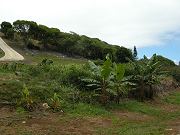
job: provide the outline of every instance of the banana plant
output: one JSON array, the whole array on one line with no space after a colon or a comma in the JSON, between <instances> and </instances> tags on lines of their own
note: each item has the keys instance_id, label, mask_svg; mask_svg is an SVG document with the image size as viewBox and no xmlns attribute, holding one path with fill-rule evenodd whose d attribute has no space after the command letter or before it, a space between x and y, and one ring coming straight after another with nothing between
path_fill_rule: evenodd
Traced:
<instances>
[{"instance_id":1,"label":"banana plant","mask_svg":"<svg viewBox=\"0 0 180 135\"><path fill-rule=\"evenodd\" d=\"M118 64L114 63L113 66L113 73L112 71L113 76L112 87L114 91L114 94L116 98L116 102L119 103L121 97L126 96L127 96L129 91L131 87L135 85L135 84L130 82L129 79L129 77L126 77L124 76L125 72L125 65L121 64Z\"/></svg>"},{"instance_id":2,"label":"banana plant","mask_svg":"<svg viewBox=\"0 0 180 135\"><path fill-rule=\"evenodd\" d=\"M112 75L112 62L108 55L107 54L106 60L103 64L102 66L98 66L93 63L95 62L89 61L90 70L92 71L92 77L87 79L81 79L84 81L88 83L88 85L86 86L93 88L100 98L100 102L103 104L106 104L108 100L109 96L108 95L109 93L113 93L115 91L111 90L111 81L113 76Z\"/></svg>"},{"instance_id":3,"label":"banana plant","mask_svg":"<svg viewBox=\"0 0 180 135\"><path fill-rule=\"evenodd\" d=\"M128 90L127 89L127 85L128 85L131 83L127 81L127 78L124 78L125 69L124 65L120 64L112 63L112 62L108 55L107 54L106 60L101 67L96 65L91 61L89 61L89 65L92 72L93 76L92 78L84 79L83 80L89 83L88 84L87 86L92 87L96 92L97 90L102 104L106 104L108 102L109 98L110 95L114 95L119 101L120 96L126 94L127 94Z\"/></svg>"},{"instance_id":4,"label":"banana plant","mask_svg":"<svg viewBox=\"0 0 180 135\"><path fill-rule=\"evenodd\" d=\"M166 72L162 71L161 66L161 65L158 60L157 62L157 57L155 53L149 60L148 60L146 56L144 56L144 62L142 64L135 62L131 62L133 66L134 73L131 79L132 79L133 82L136 83L137 88L139 95L139 97L142 101L146 97L145 94L147 87L149 87L149 98L153 98L154 94L154 92L152 86L157 84L160 83L161 78L163 77Z\"/></svg>"}]
</instances>

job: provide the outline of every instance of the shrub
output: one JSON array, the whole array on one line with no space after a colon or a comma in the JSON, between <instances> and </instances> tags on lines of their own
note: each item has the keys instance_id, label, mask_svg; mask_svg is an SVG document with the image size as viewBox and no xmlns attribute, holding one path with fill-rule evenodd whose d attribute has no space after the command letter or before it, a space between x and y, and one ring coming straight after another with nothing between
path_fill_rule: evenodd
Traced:
<instances>
[{"instance_id":1,"label":"shrub","mask_svg":"<svg viewBox=\"0 0 180 135\"><path fill-rule=\"evenodd\" d=\"M28 49L39 50L40 50L40 47L36 45L30 40L28 40L26 44Z\"/></svg>"},{"instance_id":2,"label":"shrub","mask_svg":"<svg viewBox=\"0 0 180 135\"><path fill-rule=\"evenodd\" d=\"M177 67L172 68L172 72L171 73L174 78L175 80L176 78L176 82L177 80L180 84L180 67L177 66Z\"/></svg>"},{"instance_id":3,"label":"shrub","mask_svg":"<svg viewBox=\"0 0 180 135\"><path fill-rule=\"evenodd\" d=\"M91 74L86 65L53 65L55 66L51 66L51 68L49 72L49 74L51 79L58 79L60 83L66 85L70 85L68 86L73 85L75 87L83 89L85 85L84 82L81 81L81 78L86 77L91 75L89 74Z\"/></svg>"}]
</instances>

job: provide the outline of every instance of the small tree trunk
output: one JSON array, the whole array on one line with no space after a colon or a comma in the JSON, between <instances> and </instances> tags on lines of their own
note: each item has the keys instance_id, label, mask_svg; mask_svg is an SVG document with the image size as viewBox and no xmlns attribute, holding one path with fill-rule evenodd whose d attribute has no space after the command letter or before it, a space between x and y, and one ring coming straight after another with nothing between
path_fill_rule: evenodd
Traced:
<instances>
[{"instance_id":1,"label":"small tree trunk","mask_svg":"<svg viewBox=\"0 0 180 135\"><path fill-rule=\"evenodd\" d=\"M149 98L152 99L153 99L154 95L154 91L153 90L152 85L149 85L150 89L150 94Z\"/></svg>"},{"instance_id":2,"label":"small tree trunk","mask_svg":"<svg viewBox=\"0 0 180 135\"><path fill-rule=\"evenodd\" d=\"M107 94L103 93L102 92L101 99L101 103L102 105L106 105L108 100L108 98Z\"/></svg>"},{"instance_id":3,"label":"small tree trunk","mask_svg":"<svg viewBox=\"0 0 180 135\"><path fill-rule=\"evenodd\" d=\"M108 100L108 98L106 88L106 83L104 79L103 82L101 83L103 83L101 88L102 92L102 94L100 98L100 102L104 105L106 105Z\"/></svg>"},{"instance_id":4,"label":"small tree trunk","mask_svg":"<svg viewBox=\"0 0 180 135\"><path fill-rule=\"evenodd\" d=\"M146 90L144 90L145 88L143 79L140 84L141 85L140 88L140 100L143 101L144 101L144 97L145 95L144 91Z\"/></svg>"}]
</instances>

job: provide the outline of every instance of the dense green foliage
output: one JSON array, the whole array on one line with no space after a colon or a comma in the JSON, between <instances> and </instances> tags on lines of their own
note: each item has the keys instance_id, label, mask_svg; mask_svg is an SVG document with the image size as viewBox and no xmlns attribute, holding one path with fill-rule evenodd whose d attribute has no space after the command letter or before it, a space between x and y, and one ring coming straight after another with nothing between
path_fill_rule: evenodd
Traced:
<instances>
[{"instance_id":1,"label":"dense green foliage","mask_svg":"<svg viewBox=\"0 0 180 135\"><path fill-rule=\"evenodd\" d=\"M7 22L5 22L5 21L1 23L1 32L3 32L5 36L10 38L11 36L12 38L12 31L13 31L11 23ZM11 34L10 35L10 33L11 33Z\"/></svg>"},{"instance_id":2,"label":"dense green foliage","mask_svg":"<svg viewBox=\"0 0 180 135\"><path fill-rule=\"evenodd\" d=\"M158 55L157 58L159 62L160 60L161 64L162 65L167 67L168 66L175 66L175 63L171 60L162 56Z\"/></svg>"},{"instance_id":3,"label":"dense green foliage","mask_svg":"<svg viewBox=\"0 0 180 135\"><path fill-rule=\"evenodd\" d=\"M164 75L170 75L180 82L180 67L176 66L172 61L161 56L154 55L149 59L145 58L137 62L137 51L135 46L133 56L130 50L126 48L115 46L110 46L106 43L98 39L94 39L84 36L77 35L76 33L64 33L55 28L49 28L43 25L38 25L34 22L24 21L15 21L12 27L6 22L0 27L4 29L5 37L13 39L15 35L23 39L27 47L33 49L50 49L58 51L71 56L77 55L92 59L99 59L95 62L76 59L66 58L59 58L58 56L42 55L32 56L33 65L19 62L0 63L0 105L12 105L16 108L16 112L13 117L8 112L8 117L2 116L0 127L3 125L3 129L0 134L6 133L6 126L11 133L17 129L17 134L48 134L65 133L64 131L69 130L68 134L100 134L109 135L114 134L125 135L145 135L149 134L154 135L161 135L171 131L168 124L173 122L173 132L178 119L180 118L179 103L180 105L180 91L172 92L156 105L156 103L139 102L135 100L129 100L132 98L144 100L148 98L153 99L155 95L159 92L156 88L157 84L160 84L163 79ZM30 113L25 111L35 111L35 116ZM130 63L118 64L115 62L129 62ZM2 108L2 112L6 112L6 109ZM58 111L57 114L49 113ZM79 130L75 133L73 129ZM33 133L35 128L37 132ZM164 72L165 69L169 72ZM49 117L45 120L43 119ZM43 133L43 128L45 132Z\"/></svg>"},{"instance_id":4,"label":"dense green foliage","mask_svg":"<svg viewBox=\"0 0 180 135\"><path fill-rule=\"evenodd\" d=\"M139 102L129 98L137 98L135 92L139 96L141 85L140 80L143 80L145 86L143 90L144 93L143 98L147 97L146 93L149 89L150 85L156 85L156 79L160 77L157 73L160 69L155 54L151 59L147 59L143 62L134 62L126 64L119 64L113 63L109 57L103 62L103 60L100 65L89 61L89 64L82 64L78 63L72 64L73 61L64 63L60 60L52 58L54 60L47 59L43 59L40 63L33 65L29 65L22 63L0 63L0 103L11 105L16 108L16 113L11 117L7 117L10 121L11 125L8 128L12 126L13 130L18 130L17 134L26 134L46 133L50 134L59 133L59 131L71 130L72 128L64 129L64 127L75 126L78 130L77 134L79 134L81 127L83 132L86 126L91 129L87 132L94 130L92 134L100 134L109 135L117 134L138 135L140 134L145 135L149 134L156 135L164 134L169 126L166 126L167 123L174 122L179 119L180 115L179 108L179 91L175 92L165 97L156 106L156 102L150 103L152 102ZM30 121L40 122L36 133L32 130L32 126L28 126L22 122L32 122ZM43 129L47 120L48 128L42 133L40 126L41 124ZM2 121L1 124L7 124L7 121ZM159 92L153 87L152 87L154 92ZM14 118L18 118L18 122L13 120ZM26 126L25 131L23 126L24 124ZM2 134L7 130L3 130ZM35 111L29 113L28 111ZM77 128L76 125L80 125ZM40 59L36 60L39 62Z\"/></svg>"},{"instance_id":5,"label":"dense green foliage","mask_svg":"<svg viewBox=\"0 0 180 135\"><path fill-rule=\"evenodd\" d=\"M3 53L5 52L0 49L0 58L4 56L5 53Z\"/></svg>"},{"instance_id":6,"label":"dense green foliage","mask_svg":"<svg viewBox=\"0 0 180 135\"><path fill-rule=\"evenodd\" d=\"M128 92L128 86L132 85L132 83L128 82L128 80L124 78L125 70L125 66L121 64L112 63L112 62L108 55L106 56L106 60L102 65L102 66L95 65L94 63L90 61L89 63L90 69L92 73L92 76L88 76L90 77L82 80L88 83L88 85L86 86L91 87L91 88L99 98L99 100L102 104L106 104L110 99L114 99L110 97L114 96L114 97L118 103L119 102L120 96L126 95Z\"/></svg>"},{"instance_id":7,"label":"dense green foliage","mask_svg":"<svg viewBox=\"0 0 180 135\"><path fill-rule=\"evenodd\" d=\"M73 32L69 33L61 32L59 29L55 28L50 28L46 26L42 25L38 25L36 22L23 20L18 20L14 22L12 26L11 23L7 22L3 22L1 25L1 31L5 33L6 34L8 38L13 38L13 34L16 35L14 38L15 39L18 34L23 40L26 46L31 49L46 49L56 51L65 54L69 56L78 56L90 59L101 59L101 60L105 59L105 56L109 53L112 58L113 61L125 63L126 62L128 62L127 59L133 59L132 52L131 50L127 48L109 44L96 38L91 38L84 35L79 35ZM39 41L37 45L31 41L35 40Z\"/></svg>"},{"instance_id":8,"label":"dense green foliage","mask_svg":"<svg viewBox=\"0 0 180 135\"><path fill-rule=\"evenodd\" d=\"M156 91L154 91L153 86L159 83L163 75L165 75L165 73L162 68L161 66L161 62L159 61L158 60L157 56L154 54L149 60L145 57L142 63L135 62L131 62L133 67L133 71L134 71L131 77L132 82L136 84L136 90L134 94L142 100L144 100L144 98L153 98Z\"/></svg>"},{"instance_id":9,"label":"dense green foliage","mask_svg":"<svg viewBox=\"0 0 180 135\"><path fill-rule=\"evenodd\" d=\"M180 82L180 66L175 66L177 67L168 68L169 71L174 78L175 80L176 78L176 81Z\"/></svg>"},{"instance_id":10,"label":"dense green foliage","mask_svg":"<svg viewBox=\"0 0 180 135\"><path fill-rule=\"evenodd\" d=\"M161 74L159 64L157 60L155 55L149 60L147 59L145 63L132 62L130 70L129 75L125 74L127 66L121 64L117 64L112 62L108 55L102 65L97 65L92 62L88 64L79 65L75 64L62 65L56 64L51 60L47 59L43 59L42 62L36 65L28 65L20 63L1 64L0 69L1 73L13 73L18 80L17 82L15 78L13 81L9 81L11 87L8 88L8 92L6 91L0 91L1 99L5 99L9 102L16 102L25 108L34 109L35 104L41 102L49 102L55 111L60 105L60 107L64 106L67 102L74 103L78 102L95 103L99 102L104 105L110 102L119 102L122 98L130 96L132 97L144 99L145 97L153 98L155 94L155 90L152 86L157 84L159 82L159 78ZM16 93L13 92L15 89ZM20 99L21 101L17 101Z\"/></svg>"}]
</instances>

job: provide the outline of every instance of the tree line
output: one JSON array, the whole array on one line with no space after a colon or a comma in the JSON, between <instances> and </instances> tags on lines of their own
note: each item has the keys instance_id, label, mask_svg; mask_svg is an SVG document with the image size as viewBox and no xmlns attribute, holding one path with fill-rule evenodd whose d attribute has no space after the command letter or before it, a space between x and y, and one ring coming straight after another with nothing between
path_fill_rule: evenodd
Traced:
<instances>
[{"instance_id":1,"label":"tree line","mask_svg":"<svg viewBox=\"0 0 180 135\"><path fill-rule=\"evenodd\" d=\"M12 23L8 22L5 22L5 21L1 23L1 32L3 32L6 38L13 39L11 40L15 39L15 35L16 35L20 36L23 40L26 46L27 47L31 49L46 49L56 51L65 54L69 56L78 56L90 59L101 59L101 60L105 59L106 55L109 54L112 60L119 63L119 62L124 63L128 62L127 58L128 59L133 60L134 56L131 50L122 46L114 45L109 44L97 38L91 38L87 36L78 34L73 32L68 33L64 32L62 32L57 28L50 28L44 25L38 24L36 22L23 20L18 20ZM37 45L34 41L35 40L39 41Z\"/></svg>"}]
</instances>

